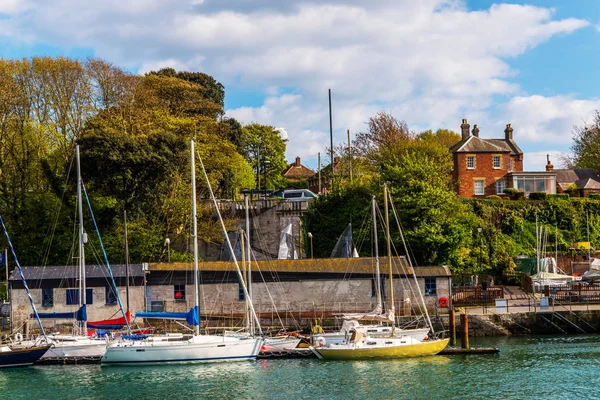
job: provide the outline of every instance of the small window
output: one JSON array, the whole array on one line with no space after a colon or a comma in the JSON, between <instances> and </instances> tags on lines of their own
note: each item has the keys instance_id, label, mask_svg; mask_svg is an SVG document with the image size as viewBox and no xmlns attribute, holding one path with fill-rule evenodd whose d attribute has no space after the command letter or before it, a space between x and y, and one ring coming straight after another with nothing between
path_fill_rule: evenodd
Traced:
<instances>
[{"instance_id":1,"label":"small window","mask_svg":"<svg viewBox=\"0 0 600 400\"><path fill-rule=\"evenodd\" d=\"M42 306L45 307L53 307L54 299L54 295L53 288L42 288Z\"/></svg>"},{"instance_id":2,"label":"small window","mask_svg":"<svg viewBox=\"0 0 600 400\"><path fill-rule=\"evenodd\" d=\"M494 155L493 158L493 168L496 169L500 169L501 167L501 156L499 155Z\"/></svg>"},{"instance_id":3,"label":"small window","mask_svg":"<svg viewBox=\"0 0 600 400\"><path fill-rule=\"evenodd\" d=\"M185 285L174 285L174 296L175 302L185 302L186 298L186 289Z\"/></svg>"},{"instance_id":4,"label":"small window","mask_svg":"<svg viewBox=\"0 0 600 400\"><path fill-rule=\"evenodd\" d=\"M505 185L505 181L504 179L500 179L496 181L496 193L498 194L502 194L504 193Z\"/></svg>"},{"instance_id":5,"label":"small window","mask_svg":"<svg viewBox=\"0 0 600 400\"><path fill-rule=\"evenodd\" d=\"M475 169L475 156L471 155L473 156L467 156L467 169Z\"/></svg>"},{"instance_id":6,"label":"small window","mask_svg":"<svg viewBox=\"0 0 600 400\"><path fill-rule=\"evenodd\" d=\"M238 300L241 301L245 301L245 295L242 284L240 283L238 283Z\"/></svg>"},{"instance_id":7,"label":"small window","mask_svg":"<svg viewBox=\"0 0 600 400\"><path fill-rule=\"evenodd\" d=\"M485 194L484 189L484 180L482 179L478 180L475 180L474 183L474 194L477 195L483 195Z\"/></svg>"},{"instance_id":8,"label":"small window","mask_svg":"<svg viewBox=\"0 0 600 400\"><path fill-rule=\"evenodd\" d=\"M376 287L376 283L375 279L371 279L371 297L375 297L377 296Z\"/></svg>"},{"instance_id":9,"label":"small window","mask_svg":"<svg viewBox=\"0 0 600 400\"><path fill-rule=\"evenodd\" d=\"M512 172L514 167L514 162L511 158L509 162L509 172Z\"/></svg>"},{"instance_id":10,"label":"small window","mask_svg":"<svg viewBox=\"0 0 600 400\"><path fill-rule=\"evenodd\" d=\"M79 303L79 289L66 289L66 304L69 305L78 305ZM85 304L93 304L93 289L89 288L86 288L86 293Z\"/></svg>"},{"instance_id":11,"label":"small window","mask_svg":"<svg viewBox=\"0 0 600 400\"><path fill-rule=\"evenodd\" d=\"M108 305L116 305L117 303L117 296L114 289L111 287L106 287L105 290L105 304Z\"/></svg>"},{"instance_id":12,"label":"small window","mask_svg":"<svg viewBox=\"0 0 600 400\"><path fill-rule=\"evenodd\" d=\"M86 304L90 304L89 305L93 304L93 290L90 288L86 288Z\"/></svg>"},{"instance_id":13,"label":"small window","mask_svg":"<svg viewBox=\"0 0 600 400\"><path fill-rule=\"evenodd\" d=\"M434 277L425 277L425 296L436 296L437 291L436 284L436 278Z\"/></svg>"}]
</instances>

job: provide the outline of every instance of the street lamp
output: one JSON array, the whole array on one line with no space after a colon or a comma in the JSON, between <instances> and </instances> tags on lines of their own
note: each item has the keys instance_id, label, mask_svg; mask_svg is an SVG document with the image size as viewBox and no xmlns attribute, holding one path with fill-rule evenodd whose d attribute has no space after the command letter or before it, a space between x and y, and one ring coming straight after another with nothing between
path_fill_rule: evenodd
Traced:
<instances>
[{"instance_id":1,"label":"street lamp","mask_svg":"<svg viewBox=\"0 0 600 400\"><path fill-rule=\"evenodd\" d=\"M482 230L483 228L479 225L477 228L479 239L480 244L479 249L479 274L482 274L482 234L481 236ZM482 285L483 287L483 282Z\"/></svg>"},{"instance_id":2,"label":"street lamp","mask_svg":"<svg viewBox=\"0 0 600 400\"><path fill-rule=\"evenodd\" d=\"M166 238L164 243L165 243L167 247L167 251L168 261L170 264L170 239L168 238Z\"/></svg>"},{"instance_id":3,"label":"street lamp","mask_svg":"<svg viewBox=\"0 0 600 400\"><path fill-rule=\"evenodd\" d=\"M313 236L311 232L308 232L308 236L310 240L310 248L311 260L313 257L313 242L312 240Z\"/></svg>"}]
</instances>

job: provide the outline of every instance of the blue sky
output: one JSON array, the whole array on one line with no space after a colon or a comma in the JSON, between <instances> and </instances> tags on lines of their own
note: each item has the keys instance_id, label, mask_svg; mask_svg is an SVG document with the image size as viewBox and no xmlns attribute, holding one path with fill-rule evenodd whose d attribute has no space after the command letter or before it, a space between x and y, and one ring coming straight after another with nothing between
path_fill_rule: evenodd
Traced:
<instances>
[{"instance_id":1,"label":"blue sky","mask_svg":"<svg viewBox=\"0 0 600 400\"><path fill-rule=\"evenodd\" d=\"M324 152L329 143L327 89L332 88L334 141L346 141L346 129L353 134L364 129L366 120L380 111L390 112L416 130L447 128L458 131L462 117L479 126L482 137L500 138L506 123L513 123L515 139L525 152L525 169L542 170L548 153L556 166L560 155L569 153L572 127L590 120L595 109L600 109L599 82L595 77L599 59L600 5L596 0L538 0L511 2L480 0L387 0L369 1L357 0L285 1L263 0L128 0L53 0L1 0L0 5L0 57L17 58L44 55L79 57L100 57L137 74L167 66L209 73L225 85L227 114L245 123L255 121L280 127L289 138L287 156L291 162L298 154L308 166L316 168L317 152Z\"/></svg>"}]
</instances>

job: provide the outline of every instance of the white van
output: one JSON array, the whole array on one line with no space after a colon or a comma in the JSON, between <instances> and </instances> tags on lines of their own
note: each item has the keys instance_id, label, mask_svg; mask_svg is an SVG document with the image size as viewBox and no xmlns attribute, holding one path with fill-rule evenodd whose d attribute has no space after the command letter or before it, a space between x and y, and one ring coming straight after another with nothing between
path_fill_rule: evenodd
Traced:
<instances>
[{"instance_id":1,"label":"white van","mask_svg":"<svg viewBox=\"0 0 600 400\"><path fill-rule=\"evenodd\" d=\"M285 190L282 195L283 200L296 201L308 201L318 196L308 189L295 189L293 190Z\"/></svg>"}]
</instances>

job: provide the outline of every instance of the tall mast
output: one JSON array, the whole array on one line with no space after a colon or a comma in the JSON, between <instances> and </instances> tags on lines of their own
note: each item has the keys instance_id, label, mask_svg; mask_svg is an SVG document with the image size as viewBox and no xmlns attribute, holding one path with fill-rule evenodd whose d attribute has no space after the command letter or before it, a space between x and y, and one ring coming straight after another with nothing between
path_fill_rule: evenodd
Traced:
<instances>
[{"instance_id":1,"label":"tall mast","mask_svg":"<svg viewBox=\"0 0 600 400\"><path fill-rule=\"evenodd\" d=\"M80 278L79 305L80 307L86 304L86 292L85 269L85 255L84 244L86 240L83 224L82 189L82 184L79 147L77 144L76 149L77 173L77 192L78 200L79 222L79 272ZM85 321L82 322L83 334L87 337L87 325Z\"/></svg>"},{"instance_id":2,"label":"tall mast","mask_svg":"<svg viewBox=\"0 0 600 400\"><path fill-rule=\"evenodd\" d=\"M375 195L372 198L372 206L373 226L374 242L374 246L376 265L376 286L377 306L381 311L382 309L381 283L379 261L378 245L377 236L377 227L376 208Z\"/></svg>"},{"instance_id":3,"label":"tall mast","mask_svg":"<svg viewBox=\"0 0 600 400\"><path fill-rule=\"evenodd\" d=\"M130 309L130 299L129 290L130 282L129 259L128 239L127 228L127 218L126 209L124 209L124 230L125 252L125 256L126 278L126 306L127 306L126 310L129 311Z\"/></svg>"},{"instance_id":4,"label":"tall mast","mask_svg":"<svg viewBox=\"0 0 600 400\"><path fill-rule=\"evenodd\" d=\"M388 191L387 184L384 184L384 205L385 217L386 231L387 251L389 267L389 276L390 294L391 310L393 314L392 325L392 336L396 335L395 334L395 309L394 298L393 275L391 245L390 233L389 224L388 201Z\"/></svg>"},{"instance_id":5,"label":"tall mast","mask_svg":"<svg viewBox=\"0 0 600 400\"><path fill-rule=\"evenodd\" d=\"M247 288L249 296L246 300L246 310L249 316L249 298L252 298L252 288L251 265L251 255L250 232L249 205L249 200L247 194L244 195L245 207L245 223L246 245L246 256L247 264L246 268L247 272ZM254 321L252 318L248 318L249 328L250 334L254 336Z\"/></svg>"},{"instance_id":6,"label":"tall mast","mask_svg":"<svg viewBox=\"0 0 600 400\"><path fill-rule=\"evenodd\" d=\"M196 197L195 161L195 147L193 139L190 143L191 155L191 170L192 192L192 210L193 232L193 242L194 264L194 286L195 306L199 314L199 302L198 279L198 251L197 228L197 220ZM199 336L199 325L195 325L195 334Z\"/></svg>"}]
</instances>

